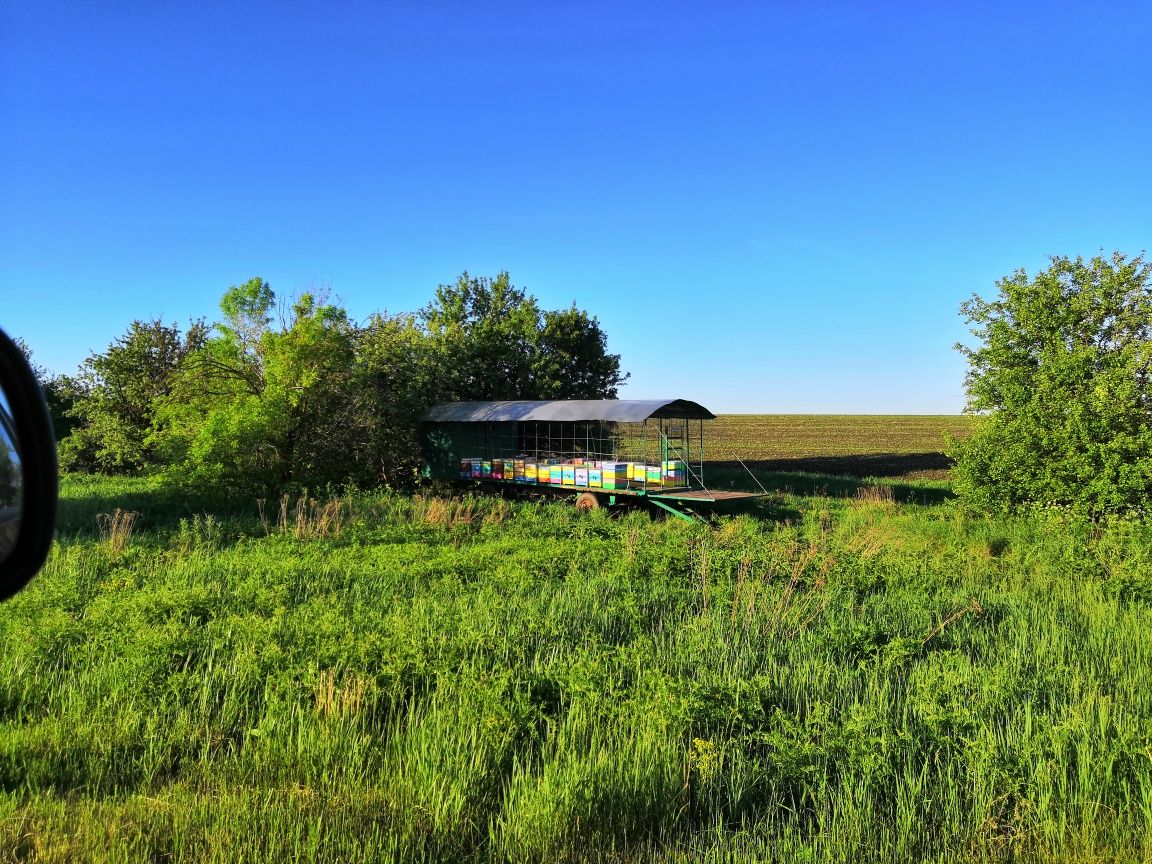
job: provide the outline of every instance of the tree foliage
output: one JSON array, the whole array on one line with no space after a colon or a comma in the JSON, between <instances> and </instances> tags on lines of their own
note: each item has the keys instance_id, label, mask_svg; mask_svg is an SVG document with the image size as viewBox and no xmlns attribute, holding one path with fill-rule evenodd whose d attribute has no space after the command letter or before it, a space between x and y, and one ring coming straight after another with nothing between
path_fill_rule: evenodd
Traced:
<instances>
[{"instance_id":1,"label":"tree foliage","mask_svg":"<svg viewBox=\"0 0 1152 864\"><path fill-rule=\"evenodd\" d=\"M220 321L211 327L196 322L184 333L159 321L137 322L105 351L88 358L76 378L56 378L61 398L68 400L67 421L78 425L60 446L68 468L124 473L160 467L180 481L258 496L287 488L315 488L328 484L405 485L415 477L420 462L419 419L434 402L463 399L611 397L625 377L596 319L581 309L541 310L534 298L512 285L507 272L492 279L463 275L452 285L440 286L432 303L416 314L377 314L355 324L339 305L307 293L281 306L270 285L257 277L227 289L220 301Z\"/></svg>"},{"instance_id":2,"label":"tree foliage","mask_svg":"<svg viewBox=\"0 0 1152 864\"><path fill-rule=\"evenodd\" d=\"M156 321L136 321L105 352L90 355L75 378L61 376L49 387L50 401L69 405L62 418L74 424L73 430L61 443L61 463L64 468L112 473L134 472L158 464L157 455L150 440L158 404L170 395L175 375L189 355L200 348L205 339L206 328L203 322L192 322L184 333L177 325Z\"/></svg>"},{"instance_id":3,"label":"tree foliage","mask_svg":"<svg viewBox=\"0 0 1152 864\"><path fill-rule=\"evenodd\" d=\"M67 437L78 424L71 413L78 393L78 384L74 377L62 374L54 374L34 360L32 350L22 338L15 336L14 341L19 349L23 352L42 391L57 442Z\"/></svg>"},{"instance_id":4,"label":"tree foliage","mask_svg":"<svg viewBox=\"0 0 1152 864\"><path fill-rule=\"evenodd\" d=\"M1061 505L1097 514L1147 507L1152 485L1152 268L1142 257L1128 258L1117 251L1110 258L1074 259L1053 256L1050 267L1031 278L1022 269L998 282L998 296L991 301L975 296L962 305L962 313L980 343L975 347L958 346L969 362L967 377L968 410L986 415L972 438L954 445L956 492L972 504L983 509L1011 509L1030 504Z\"/></svg>"},{"instance_id":5,"label":"tree foliage","mask_svg":"<svg viewBox=\"0 0 1152 864\"><path fill-rule=\"evenodd\" d=\"M621 372L619 355L607 353L606 337L595 318L576 308L557 311L542 311L534 298L512 285L507 271L493 279L471 276L465 271L453 285L439 285L434 299L419 315L440 360L443 397L464 400L583 398L614 398L627 375Z\"/></svg>"},{"instance_id":6,"label":"tree foliage","mask_svg":"<svg viewBox=\"0 0 1152 864\"><path fill-rule=\"evenodd\" d=\"M220 303L224 318L201 349L190 356L181 371L172 398L163 406L156 436L175 475L203 485L265 493L289 484L306 485L331 479L340 474L330 463L347 464L338 422L352 400L348 385L353 366L355 331L343 310L304 294L294 305L286 324L276 330L270 326L274 294L258 279L230 289Z\"/></svg>"}]
</instances>

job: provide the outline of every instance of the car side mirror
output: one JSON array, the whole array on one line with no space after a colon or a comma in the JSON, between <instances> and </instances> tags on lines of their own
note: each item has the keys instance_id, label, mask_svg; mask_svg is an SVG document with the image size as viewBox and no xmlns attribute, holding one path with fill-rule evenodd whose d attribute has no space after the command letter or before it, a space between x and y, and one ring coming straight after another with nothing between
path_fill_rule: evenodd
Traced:
<instances>
[{"instance_id":1,"label":"car side mirror","mask_svg":"<svg viewBox=\"0 0 1152 864\"><path fill-rule=\"evenodd\" d=\"M7 599L25 586L44 564L54 536L57 511L59 482L55 440L46 404L34 374L24 354L7 335L0 331L0 600Z\"/></svg>"}]
</instances>

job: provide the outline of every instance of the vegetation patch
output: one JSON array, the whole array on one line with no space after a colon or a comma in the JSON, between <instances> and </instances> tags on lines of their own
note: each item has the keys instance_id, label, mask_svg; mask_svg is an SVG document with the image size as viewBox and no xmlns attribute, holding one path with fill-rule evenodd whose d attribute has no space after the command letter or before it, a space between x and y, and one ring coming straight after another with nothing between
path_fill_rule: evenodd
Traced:
<instances>
[{"instance_id":1,"label":"vegetation patch","mask_svg":"<svg viewBox=\"0 0 1152 864\"><path fill-rule=\"evenodd\" d=\"M154 480L65 478L62 536L44 573L0 611L5 650L0 666L0 861L196 860L592 861L801 860L823 861L1146 860L1152 852L1152 606L1147 588L1152 529L1137 519L1090 522L1062 512L977 518L951 505L904 504L874 487L845 497L780 497L756 511L709 526L495 499L353 493L204 509Z\"/></svg>"}]
</instances>

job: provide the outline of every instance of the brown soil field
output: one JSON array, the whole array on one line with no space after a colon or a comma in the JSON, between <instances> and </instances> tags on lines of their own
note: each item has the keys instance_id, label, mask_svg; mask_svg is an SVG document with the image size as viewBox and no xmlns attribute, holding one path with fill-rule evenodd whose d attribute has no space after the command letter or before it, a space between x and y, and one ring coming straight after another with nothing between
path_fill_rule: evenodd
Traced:
<instances>
[{"instance_id":1,"label":"brown soil field","mask_svg":"<svg viewBox=\"0 0 1152 864\"><path fill-rule=\"evenodd\" d=\"M950 436L962 438L970 433L975 418L964 415L757 415L727 414L705 424L704 454L709 465L738 467L741 461L754 470L791 471L858 476L886 476L934 479L947 477L951 462L944 453Z\"/></svg>"}]
</instances>

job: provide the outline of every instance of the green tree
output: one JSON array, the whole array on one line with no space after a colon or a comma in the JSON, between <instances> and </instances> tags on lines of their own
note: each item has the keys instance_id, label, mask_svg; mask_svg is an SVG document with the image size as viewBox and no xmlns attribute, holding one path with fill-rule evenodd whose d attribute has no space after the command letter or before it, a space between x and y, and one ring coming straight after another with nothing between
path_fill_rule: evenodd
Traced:
<instances>
[{"instance_id":1,"label":"green tree","mask_svg":"<svg viewBox=\"0 0 1152 864\"><path fill-rule=\"evenodd\" d=\"M355 400L348 413L350 428L356 430L357 461L366 482L382 482L390 486L402 487L411 485L422 462L419 440L420 422L428 408L443 398L444 365L437 346L426 334L413 314L390 315L381 313L372 316L358 334L354 385Z\"/></svg>"},{"instance_id":2,"label":"green tree","mask_svg":"<svg viewBox=\"0 0 1152 864\"><path fill-rule=\"evenodd\" d=\"M544 312L502 272L495 280L463 276L452 286L441 286L433 303L416 315L375 314L361 325L351 321L343 308L307 293L272 318L278 299L268 284L258 277L227 289L220 301L221 319L210 331L201 325L182 340L173 327L138 322L106 352L89 359L75 381L76 401L72 413L82 424L68 439L69 465L118 472L162 463L174 477L197 485L251 495L332 484L408 486L420 465L419 419L432 403L459 398L592 398L613 396L624 377L596 319L578 308Z\"/></svg>"},{"instance_id":3,"label":"green tree","mask_svg":"<svg viewBox=\"0 0 1152 864\"><path fill-rule=\"evenodd\" d=\"M188 358L170 398L165 402L154 437L177 476L205 486L266 493L290 485L310 485L344 478L349 456L332 436L342 411L353 364L355 331L343 310L304 294L293 306L287 321L279 330L269 327L274 295L263 280L255 279L227 291L220 303L224 318L202 348Z\"/></svg>"},{"instance_id":4,"label":"green tree","mask_svg":"<svg viewBox=\"0 0 1152 864\"><path fill-rule=\"evenodd\" d=\"M305 293L292 305L280 326L272 327L269 313L276 298L260 279L227 291L221 304L224 320L201 350L187 360L177 386L161 414L156 437L172 467L172 475L195 484L249 494L271 494L286 488L316 488L327 484L406 485L414 478L420 455L416 446L420 417L435 397L434 350L412 316L373 315L363 327L351 323L344 309Z\"/></svg>"},{"instance_id":5,"label":"green tree","mask_svg":"<svg viewBox=\"0 0 1152 864\"><path fill-rule=\"evenodd\" d=\"M49 398L60 406L71 403L61 418L75 425L60 444L61 465L67 469L100 471L106 473L131 473L157 464L157 454L149 441L158 403L170 394L175 374L186 358L204 344L206 328L203 322L192 322L183 334L177 325L155 320L147 322L137 320L102 353L92 355L86 360L75 378L61 376L49 386Z\"/></svg>"},{"instance_id":6,"label":"green tree","mask_svg":"<svg viewBox=\"0 0 1152 864\"><path fill-rule=\"evenodd\" d=\"M70 415L79 391L76 379L67 375L53 373L45 367L35 362L31 349L21 337L15 337L14 341L26 357L42 391L48 410L57 442L63 440L76 427L77 421Z\"/></svg>"},{"instance_id":7,"label":"green tree","mask_svg":"<svg viewBox=\"0 0 1152 864\"><path fill-rule=\"evenodd\" d=\"M420 318L435 346L441 368L441 399L483 400L569 398L613 398L628 375L620 371L620 356L608 353L606 337L595 318L576 308L558 311L541 311L535 298L512 285L507 271L494 278L471 276L465 271L453 285L439 285L434 301L421 311Z\"/></svg>"},{"instance_id":8,"label":"green tree","mask_svg":"<svg viewBox=\"0 0 1152 864\"><path fill-rule=\"evenodd\" d=\"M607 339L596 319L574 305L569 309L545 312L535 341L530 391L536 399L586 399L615 398L618 388L628 376L620 372L620 357L607 352Z\"/></svg>"},{"instance_id":9,"label":"green tree","mask_svg":"<svg viewBox=\"0 0 1152 864\"><path fill-rule=\"evenodd\" d=\"M955 491L979 509L1014 509L1027 504L1056 504L1095 514L1147 507L1152 486L1152 267L1140 256L1131 259L1116 251L1110 258L1052 258L1050 267L1031 278L1022 269L998 282L998 296L990 301L975 295L960 308L979 344L974 347L957 346L968 360L968 410L984 415L973 437L953 444Z\"/></svg>"}]
</instances>

